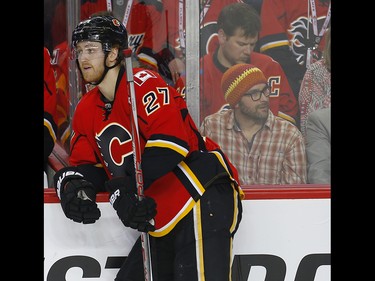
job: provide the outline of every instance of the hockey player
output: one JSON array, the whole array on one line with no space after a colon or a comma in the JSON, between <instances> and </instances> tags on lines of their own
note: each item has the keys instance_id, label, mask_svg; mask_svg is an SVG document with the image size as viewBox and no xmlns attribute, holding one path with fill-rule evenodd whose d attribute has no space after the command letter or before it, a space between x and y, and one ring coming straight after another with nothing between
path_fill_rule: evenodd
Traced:
<instances>
[{"instance_id":1,"label":"hockey player","mask_svg":"<svg viewBox=\"0 0 375 281\"><path fill-rule=\"evenodd\" d=\"M96 16L79 23L73 31L72 46L79 69L85 81L97 86L83 96L77 106L73 117L70 161L71 165L56 172L54 179L55 188L66 217L78 223L90 224L99 219L101 214L96 202L96 194L101 191L109 191L110 202L124 225L149 234L153 275L159 280L179 280L183 281L202 280L229 281L231 274L232 250L233 237L241 221L243 192L238 184L238 174L216 143L202 137L188 112L184 99L153 70L134 68L134 85L140 138L144 195L143 200L138 200L133 156L131 115L132 111L123 59L123 50L128 48L127 32L123 24L113 16ZM118 273L115 280L144 280L141 243L139 238Z\"/></svg>"},{"instance_id":2,"label":"hockey player","mask_svg":"<svg viewBox=\"0 0 375 281\"><path fill-rule=\"evenodd\" d=\"M165 60L159 54L167 54L166 50L161 50L166 37L163 33L163 29L157 32L152 23L158 23L162 21L161 11L163 7L160 1L153 0L143 1L138 0L134 1L128 1L122 3L123 8L119 9L120 2L114 1L97 0L93 1L81 1L80 17L81 21L96 15L121 15L123 24L127 24L128 38L129 46L133 51L138 60L138 64L145 68L149 68L159 72L166 81L170 80L170 76L166 71L166 63L172 59ZM55 46L53 50L53 66L56 76L57 98L57 108L58 124L57 137L65 149L69 150L70 126L70 104L69 83L68 79L69 49L67 40L64 41ZM57 7L61 8L57 14L61 14L65 15L63 23L64 31L66 28L66 4L64 0L64 3L59 3ZM86 93L90 85L83 81L82 91L82 95Z\"/></svg>"},{"instance_id":3,"label":"hockey player","mask_svg":"<svg viewBox=\"0 0 375 281\"><path fill-rule=\"evenodd\" d=\"M50 60L51 58L48 49L44 46L44 168L45 170L48 162L49 156L53 150L56 141L57 121L56 110L57 106L56 89L56 83L52 66Z\"/></svg>"}]
</instances>

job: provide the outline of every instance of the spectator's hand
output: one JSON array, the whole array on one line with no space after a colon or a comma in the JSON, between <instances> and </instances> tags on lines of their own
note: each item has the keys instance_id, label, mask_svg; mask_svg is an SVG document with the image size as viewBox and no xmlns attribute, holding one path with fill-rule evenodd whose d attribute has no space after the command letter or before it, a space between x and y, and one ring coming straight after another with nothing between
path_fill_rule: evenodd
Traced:
<instances>
[{"instance_id":1,"label":"spectator's hand","mask_svg":"<svg viewBox=\"0 0 375 281\"><path fill-rule=\"evenodd\" d=\"M61 205L64 212L67 218L71 219L76 222L86 224L90 224L95 222L101 216L101 212L97 206L96 199L96 193L93 185L89 182L83 179L72 179L67 181L63 190L60 195L61 197Z\"/></svg>"},{"instance_id":2,"label":"spectator's hand","mask_svg":"<svg viewBox=\"0 0 375 281\"><path fill-rule=\"evenodd\" d=\"M130 183L127 178L121 177L114 178L106 182L106 188L110 194L109 199L111 204L116 211L118 216L125 226L130 227L139 231L144 232L154 231L155 229L154 225L150 221L156 216L156 203L151 197L143 197L141 201L138 198L135 186Z\"/></svg>"}]
</instances>

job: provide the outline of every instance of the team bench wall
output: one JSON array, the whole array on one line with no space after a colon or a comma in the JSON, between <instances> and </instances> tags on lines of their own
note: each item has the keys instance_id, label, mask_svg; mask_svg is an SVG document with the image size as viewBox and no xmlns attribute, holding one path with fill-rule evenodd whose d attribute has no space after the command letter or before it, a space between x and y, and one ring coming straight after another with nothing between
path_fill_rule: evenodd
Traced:
<instances>
[{"instance_id":1,"label":"team bench wall","mask_svg":"<svg viewBox=\"0 0 375 281\"><path fill-rule=\"evenodd\" d=\"M303 185L267 185L243 186L245 194L243 219L233 244L234 259L233 264L233 281L330 281L331 227L330 206L331 190L330 185L319 185L305 184ZM108 193L104 192L98 194L97 199L101 214L100 218L95 224L85 225L76 223L66 218L62 211L57 197L53 188L44 188L44 281L50 281L113 280L121 264L125 259L139 233L122 225L108 201ZM50 165L51 171L61 168L68 163L65 151L60 146L56 146L50 158Z\"/></svg>"}]
</instances>

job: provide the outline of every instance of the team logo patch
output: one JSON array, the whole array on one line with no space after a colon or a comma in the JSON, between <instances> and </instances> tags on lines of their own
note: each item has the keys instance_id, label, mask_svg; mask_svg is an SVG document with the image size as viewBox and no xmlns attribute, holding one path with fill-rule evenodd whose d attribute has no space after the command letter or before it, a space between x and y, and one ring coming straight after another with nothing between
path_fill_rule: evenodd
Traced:
<instances>
[{"instance_id":1,"label":"team logo patch","mask_svg":"<svg viewBox=\"0 0 375 281\"><path fill-rule=\"evenodd\" d=\"M124 127L117 123L111 123L106 126L103 130L96 135L96 140L102 156L104 160L106 165L113 176L123 176L125 169L125 158L132 155L133 151L132 146L132 142L131 133Z\"/></svg>"}]
</instances>

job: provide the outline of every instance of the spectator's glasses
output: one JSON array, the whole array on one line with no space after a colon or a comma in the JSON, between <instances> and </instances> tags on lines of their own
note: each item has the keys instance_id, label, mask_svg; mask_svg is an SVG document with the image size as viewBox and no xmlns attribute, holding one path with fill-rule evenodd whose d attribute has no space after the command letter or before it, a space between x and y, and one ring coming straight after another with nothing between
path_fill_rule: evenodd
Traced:
<instances>
[{"instance_id":1,"label":"spectator's glasses","mask_svg":"<svg viewBox=\"0 0 375 281\"><path fill-rule=\"evenodd\" d=\"M262 93L265 97L269 97L271 92L270 87L267 83L266 86L261 90L252 90L244 94L244 96L249 96L251 97L253 101L258 101L261 97Z\"/></svg>"}]
</instances>

